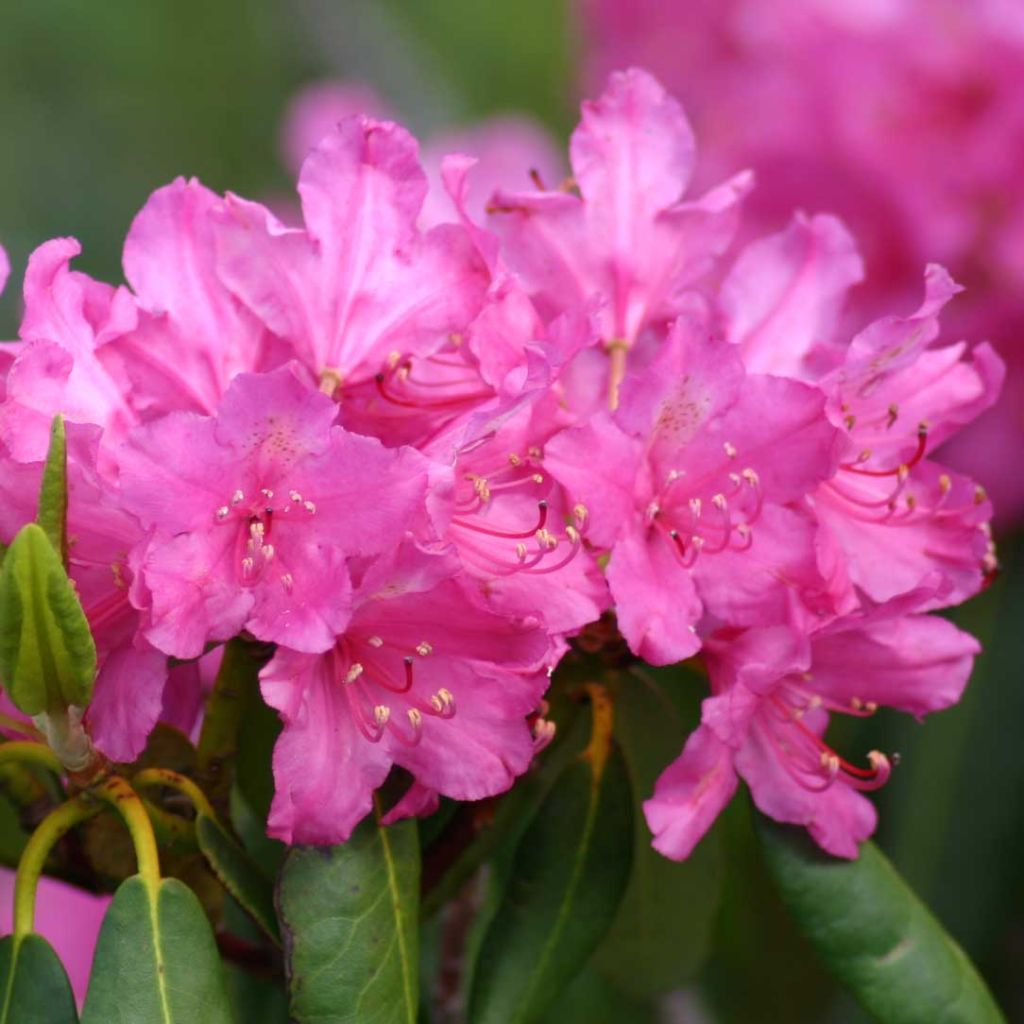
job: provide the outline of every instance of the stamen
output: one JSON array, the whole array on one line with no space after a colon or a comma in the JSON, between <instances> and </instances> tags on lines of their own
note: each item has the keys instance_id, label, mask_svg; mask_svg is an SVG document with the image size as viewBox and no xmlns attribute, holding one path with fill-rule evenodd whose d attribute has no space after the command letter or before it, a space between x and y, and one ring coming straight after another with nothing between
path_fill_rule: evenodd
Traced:
<instances>
[{"instance_id":1,"label":"stamen","mask_svg":"<svg viewBox=\"0 0 1024 1024\"><path fill-rule=\"evenodd\" d=\"M415 648L416 652L421 656L425 657L431 653L433 649L431 644L426 641L421 641Z\"/></svg>"},{"instance_id":2,"label":"stamen","mask_svg":"<svg viewBox=\"0 0 1024 1024\"><path fill-rule=\"evenodd\" d=\"M348 684L354 683L364 672L364 668L362 664L358 662L353 662L350 667L345 678L345 683Z\"/></svg>"}]
</instances>

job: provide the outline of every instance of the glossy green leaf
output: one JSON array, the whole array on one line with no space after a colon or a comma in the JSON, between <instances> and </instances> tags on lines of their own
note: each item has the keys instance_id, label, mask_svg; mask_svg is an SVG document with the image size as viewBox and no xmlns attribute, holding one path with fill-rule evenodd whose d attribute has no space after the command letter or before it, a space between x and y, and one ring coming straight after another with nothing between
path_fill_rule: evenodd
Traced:
<instances>
[{"instance_id":1,"label":"glossy green leaf","mask_svg":"<svg viewBox=\"0 0 1024 1024\"><path fill-rule=\"evenodd\" d=\"M864 843L857 861L834 859L818 849L804 831L763 819L758 823L767 861L783 899L804 934L828 968L877 1019L887 1024L999 1024L1005 1020L972 963L872 842Z\"/></svg>"},{"instance_id":2,"label":"glossy green leaf","mask_svg":"<svg viewBox=\"0 0 1024 1024\"><path fill-rule=\"evenodd\" d=\"M699 720L701 698L706 692L706 684L680 666L625 677L617 691L615 707L615 733L625 756L635 800L633 865L629 884L613 925L594 958L598 968L620 988L640 999L679 988L693 979L707 955L719 902L724 871L720 835L714 831L707 835L684 863L673 862L655 851L639 802L652 794L657 777L678 754L686 737Z\"/></svg>"},{"instance_id":3,"label":"glossy green leaf","mask_svg":"<svg viewBox=\"0 0 1024 1024\"><path fill-rule=\"evenodd\" d=\"M68 498L66 437L63 417L59 415L53 419L49 449L43 471L38 504L37 523L42 528L60 557L62 565L66 568L68 564L67 512Z\"/></svg>"},{"instance_id":4,"label":"glossy green leaf","mask_svg":"<svg viewBox=\"0 0 1024 1024\"><path fill-rule=\"evenodd\" d=\"M175 879L162 880L156 900L152 899L141 877L136 875L121 883L105 917L98 940L91 977L82 1016L82 1024L228 1024L233 1024L222 969L210 926L198 900L189 888Z\"/></svg>"},{"instance_id":5,"label":"glossy green leaf","mask_svg":"<svg viewBox=\"0 0 1024 1024\"><path fill-rule=\"evenodd\" d=\"M273 886L244 849L219 823L201 812L196 818L195 830L200 849L224 886L260 927L276 944L280 945L280 934L274 905Z\"/></svg>"},{"instance_id":6,"label":"glossy green leaf","mask_svg":"<svg viewBox=\"0 0 1024 1024\"><path fill-rule=\"evenodd\" d=\"M78 1020L73 992L64 968L52 947L40 935L30 934L19 940L12 936L7 936L0 940L0 1024L77 1024Z\"/></svg>"},{"instance_id":7,"label":"glossy green leaf","mask_svg":"<svg viewBox=\"0 0 1024 1024\"><path fill-rule=\"evenodd\" d=\"M278 897L289 981L291 1018L298 1024L351 1024L371 1020L376 1024L416 1024L418 1004L418 940L419 846L415 821L404 821L384 829L372 815L358 827L348 843L333 847L295 847L287 855L280 875Z\"/></svg>"},{"instance_id":8,"label":"glossy green leaf","mask_svg":"<svg viewBox=\"0 0 1024 1024\"><path fill-rule=\"evenodd\" d=\"M58 555L41 527L30 523L20 530L9 549L0 574L0 676L14 705L29 716L63 709L69 705L85 706L89 703L96 671L96 651L84 612Z\"/></svg>"},{"instance_id":9,"label":"glossy green leaf","mask_svg":"<svg viewBox=\"0 0 1024 1024\"><path fill-rule=\"evenodd\" d=\"M469 1020L473 1024L529 1024L538 1020L581 969L612 923L628 881L633 842L632 801L624 759L615 747L603 765L588 757L577 759L567 767L551 789L519 843L502 903L491 921L481 945L472 983Z\"/></svg>"}]
</instances>

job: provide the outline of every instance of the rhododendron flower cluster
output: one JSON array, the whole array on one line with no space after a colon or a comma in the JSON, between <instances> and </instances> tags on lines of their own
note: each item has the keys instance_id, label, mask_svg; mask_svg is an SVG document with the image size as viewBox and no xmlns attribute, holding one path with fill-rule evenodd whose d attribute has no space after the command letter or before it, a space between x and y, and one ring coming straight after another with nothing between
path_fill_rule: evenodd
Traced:
<instances>
[{"instance_id":1,"label":"rhododendron flower cluster","mask_svg":"<svg viewBox=\"0 0 1024 1024\"><path fill-rule=\"evenodd\" d=\"M681 106L646 72L616 72L573 133L565 182L523 167L480 204L473 153L446 155L431 186L405 128L357 113L344 118L307 154L298 177L302 222L289 227L261 204L181 179L155 192L132 224L124 248L125 286L107 285L71 268L79 244L64 238L42 244L27 264L20 340L4 350L0 432L0 541L31 521L53 416L67 418L70 570L96 640L100 672L85 723L97 748L116 760L134 759L162 714L179 722L198 685L195 658L238 635L274 645L261 677L263 699L281 715L269 833L290 843L345 841L395 765L413 778L387 819L432 812L441 796L471 801L506 791L552 735L543 700L553 671L582 630L612 616L632 655L655 666L699 658L711 683L701 721L644 805L658 850L685 858L743 779L766 815L805 826L826 851L851 858L876 821L865 792L884 784L894 764L882 751L846 760L825 738L830 714L865 716L886 705L920 716L956 702L969 676L977 642L932 612L970 598L995 569L985 492L931 454L995 400L1003 367L989 346L939 342L939 316L959 288L939 265L924 266L922 302L844 334L843 300L863 274L854 241L836 218L798 214L783 232L731 250L754 179L747 171L693 194L696 143Z\"/></svg>"}]
</instances>

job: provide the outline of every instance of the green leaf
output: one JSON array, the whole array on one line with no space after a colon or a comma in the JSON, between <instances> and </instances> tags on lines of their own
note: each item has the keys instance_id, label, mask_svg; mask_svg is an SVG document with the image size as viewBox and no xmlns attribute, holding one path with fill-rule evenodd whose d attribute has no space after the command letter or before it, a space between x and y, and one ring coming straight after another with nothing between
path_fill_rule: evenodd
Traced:
<instances>
[{"instance_id":1,"label":"green leaf","mask_svg":"<svg viewBox=\"0 0 1024 1024\"><path fill-rule=\"evenodd\" d=\"M418 1004L418 941L419 847L415 821L405 821L383 828L372 815L358 827L348 843L333 847L295 847L288 854L280 874L278 898L286 951L292 1019L299 1024L334 1024L371 1020L376 1024L416 1024Z\"/></svg>"},{"instance_id":2,"label":"green leaf","mask_svg":"<svg viewBox=\"0 0 1024 1024\"><path fill-rule=\"evenodd\" d=\"M656 1024L661 1018L654 1007L635 1002L618 990L595 968L588 965L575 978L541 1018L540 1024Z\"/></svg>"},{"instance_id":3,"label":"green leaf","mask_svg":"<svg viewBox=\"0 0 1024 1024\"><path fill-rule=\"evenodd\" d=\"M28 524L19 531L8 551L0 576L0 675L12 701L23 713L31 715L64 710L68 705L83 706L89 703L96 671L96 651L85 614L58 555L40 525Z\"/></svg>"},{"instance_id":4,"label":"green leaf","mask_svg":"<svg viewBox=\"0 0 1024 1024\"><path fill-rule=\"evenodd\" d=\"M606 759L586 755L570 764L555 783L523 835L514 858L504 900L488 927L474 972L469 1017L472 1024L528 1024L537 1020L579 972L612 923L628 880L633 841L632 803L625 763L616 747Z\"/></svg>"},{"instance_id":5,"label":"green leaf","mask_svg":"<svg viewBox=\"0 0 1024 1024\"><path fill-rule=\"evenodd\" d=\"M156 894L151 894L138 874L121 883L105 917L96 948L91 977L82 1016L82 1024L228 1024L233 1024L221 965L209 923L197 898L187 886L174 879L163 879Z\"/></svg>"},{"instance_id":6,"label":"green leaf","mask_svg":"<svg viewBox=\"0 0 1024 1024\"><path fill-rule=\"evenodd\" d=\"M885 1024L999 1024L1005 1020L972 963L872 842L863 843L858 861L833 859L816 847L803 830L761 819L759 827L767 862L786 905L828 969L856 996L863 1006Z\"/></svg>"},{"instance_id":7,"label":"green leaf","mask_svg":"<svg viewBox=\"0 0 1024 1024\"><path fill-rule=\"evenodd\" d=\"M224 886L260 927L278 946L281 942L274 904L272 884L236 840L217 821L200 812L195 821L196 836L200 849Z\"/></svg>"},{"instance_id":8,"label":"green leaf","mask_svg":"<svg viewBox=\"0 0 1024 1024\"><path fill-rule=\"evenodd\" d=\"M634 813L634 846L631 879L612 927L595 955L595 964L622 990L640 999L673 990L691 981L703 963L709 949L724 876L721 838L717 831L707 835L684 863L673 862L655 851L640 807ZM699 720L700 700L707 688L691 673L679 666L625 677L615 699L615 731L626 760L635 799L638 803L652 794L657 776L679 753L686 736Z\"/></svg>"},{"instance_id":9,"label":"green leaf","mask_svg":"<svg viewBox=\"0 0 1024 1024\"><path fill-rule=\"evenodd\" d=\"M68 494L66 443L64 417L57 415L52 422L50 444L43 470L36 521L46 534L66 569L68 565L68 542L66 525L67 521Z\"/></svg>"},{"instance_id":10,"label":"green leaf","mask_svg":"<svg viewBox=\"0 0 1024 1024\"><path fill-rule=\"evenodd\" d=\"M0 1024L77 1024L78 1020L73 992L65 970L56 953L43 937L31 933L20 939L9 935L0 940Z\"/></svg>"}]
</instances>

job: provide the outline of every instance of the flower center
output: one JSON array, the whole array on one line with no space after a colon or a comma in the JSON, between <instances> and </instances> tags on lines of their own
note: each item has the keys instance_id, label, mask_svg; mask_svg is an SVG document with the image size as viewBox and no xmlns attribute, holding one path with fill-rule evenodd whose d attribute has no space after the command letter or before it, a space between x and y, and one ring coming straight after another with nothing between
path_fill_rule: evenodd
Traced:
<instances>
[{"instance_id":1,"label":"flower center","mask_svg":"<svg viewBox=\"0 0 1024 1024\"><path fill-rule=\"evenodd\" d=\"M253 585L263 578L277 555L276 547L272 542L272 532L282 523L308 520L316 515L316 505L294 489L278 496L273 489L265 487L249 498L240 488L234 491L228 503L217 508L214 513L215 523L232 527L237 531L236 547L240 582L244 585ZM290 591L294 581L291 574L282 566L279 573L279 582Z\"/></svg>"},{"instance_id":2,"label":"flower center","mask_svg":"<svg viewBox=\"0 0 1024 1024\"><path fill-rule=\"evenodd\" d=\"M421 740L425 720L450 719L456 714L455 696L444 686L424 696L414 668L416 660L429 658L435 651L431 643L424 640L409 648L376 635L363 638L346 637L332 650L333 674L343 688L352 717L362 735L371 743L378 743L387 733L405 746L417 746Z\"/></svg>"},{"instance_id":3,"label":"flower center","mask_svg":"<svg viewBox=\"0 0 1024 1024\"><path fill-rule=\"evenodd\" d=\"M665 539L677 560L685 568L691 568L700 556L714 554L727 550L744 551L750 548L753 542L752 526L760 516L763 505L763 494L758 475L751 467L728 473L729 488L707 497L695 494L688 489L685 471L672 470L647 510L647 518ZM729 442L724 442L725 453L730 460L737 459L737 449Z\"/></svg>"},{"instance_id":4,"label":"flower center","mask_svg":"<svg viewBox=\"0 0 1024 1024\"><path fill-rule=\"evenodd\" d=\"M794 677L784 682L767 701L768 726L765 731L781 762L791 776L804 789L814 792L826 790L838 780L858 790L867 791L878 789L885 784L898 760L897 754L890 758L874 749L868 753L869 768L862 768L842 758L803 719L810 712L825 711L865 718L875 713L878 705L855 698L845 705L829 700L809 690L804 683L811 681L808 674L802 679Z\"/></svg>"},{"instance_id":5,"label":"flower center","mask_svg":"<svg viewBox=\"0 0 1024 1024\"><path fill-rule=\"evenodd\" d=\"M520 572L537 575L555 572L567 565L579 551L587 517L586 507L578 503L571 511L572 524L556 524L547 497L553 491L553 482L541 465L542 452L537 448L530 448L526 454L509 453L503 465L486 474L463 470L456 498L455 513L451 521L451 539L466 562L483 573L494 576L505 576ZM535 518L523 522L525 498L535 505Z\"/></svg>"}]
</instances>

